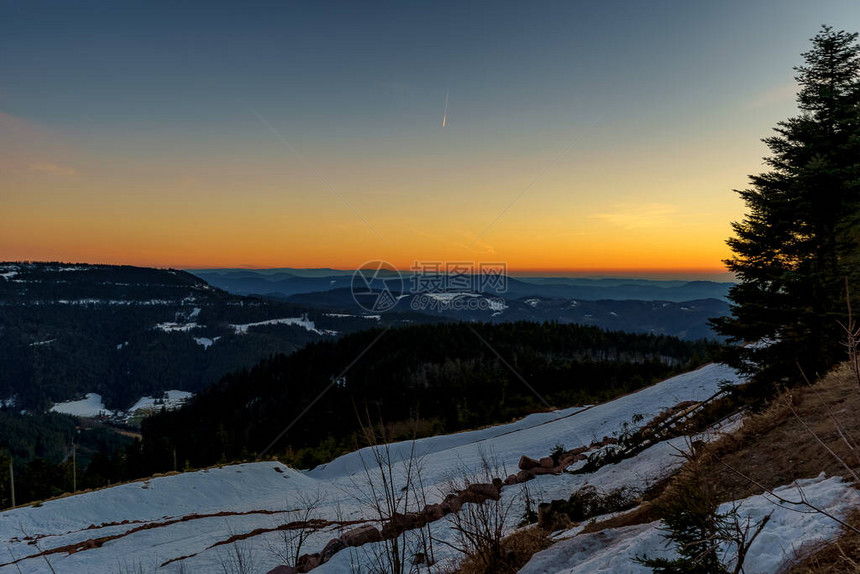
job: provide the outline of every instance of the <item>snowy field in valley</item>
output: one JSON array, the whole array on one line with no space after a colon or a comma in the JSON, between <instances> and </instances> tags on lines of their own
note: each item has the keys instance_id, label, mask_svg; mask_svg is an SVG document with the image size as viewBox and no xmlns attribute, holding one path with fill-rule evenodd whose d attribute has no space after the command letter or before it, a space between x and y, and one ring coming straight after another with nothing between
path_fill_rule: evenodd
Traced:
<instances>
[{"instance_id":1,"label":"snowy field in valley","mask_svg":"<svg viewBox=\"0 0 860 574\"><path fill-rule=\"evenodd\" d=\"M163 408L170 410L181 407L185 402L193 396L193 393L179 390L170 390L165 392L163 397L152 397L148 396L140 398L128 411L131 415L139 410L147 410L151 411Z\"/></svg>"},{"instance_id":2,"label":"snowy field in valley","mask_svg":"<svg viewBox=\"0 0 860 574\"><path fill-rule=\"evenodd\" d=\"M59 403L52 406L51 411L80 417L87 417L92 418L108 412L103 403L101 395L96 393L87 393L84 399Z\"/></svg>"},{"instance_id":3,"label":"snowy field in valley","mask_svg":"<svg viewBox=\"0 0 860 574\"><path fill-rule=\"evenodd\" d=\"M222 544L232 536L263 530L240 543L257 572L265 573L279 563L270 549L282 543L280 533L269 531L288 520L296 520L285 511L301 506L302 496L319 495L323 501L316 516L333 521L356 521L344 529L349 530L374 515L361 500L369 487L362 460L369 461L368 448L346 455L310 471L297 471L275 462L247 463L140 481L0 513L0 543L9 549L0 559L0 574L51 572L48 562L59 572L178 572L179 561L167 562L184 557L186 572L218 572L231 546ZM618 432L635 418L647 422L664 409L689 400L703 400L716 393L722 381L738 381L734 372L721 365L709 365L604 404L532 415L510 424L391 445L395 476L404 476L405 462L414 451L429 504L441 500L452 477L478 476L482 457L493 462L495 474L501 478L516 471L520 456L544 457L559 443L570 449ZM605 492L624 486L643 489L682 464L676 449L684 446L683 438L656 444L634 457L589 474L542 475L526 483L533 500L564 498L587 483ZM653 548L656 525L646 525L611 543L621 545L604 558L594 555L595 565ZM379 550L379 542L337 552L331 560L313 570L319 574L348 573ZM820 536L830 536L832 531L817 523L796 524L788 518L775 520L761 538L769 544L785 544L786 554L802 528L814 529ZM432 535L443 542L435 546L438 569L453 563L456 553L443 543L455 541L446 518L430 524ZM817 480L806 485L809 496L820 496L835 508L849 498L839 480ZM303 552L318 552L345 528L334 524L312 534L303 547ZM529 565L533 572L567 571L562 556L553 556L552 547ZM503 502L511 504L512 528L523 514L522 484L503 488ZM37 558L38 553L89 541L96 541L71 554L68 548ZM776 572L770 562L755 572ZM751 501L747 508L764 508L763 503ZM622 572L611 565L601 571ZM379 481L371 471L369 481ZM575 537L560 544L571 544Z\"/></svg>"},{"instance_id":4,"label":"snowy field in valley","mask_svg":"<svg viewBox=\"0 0 860 574\"><path fill-rule=\"evenodd\" d=\"M148 411L159 410L163 407L169 410L178 408L194 394L189 392L180 390L168 390L160 397L145 396L138 399L134 405L126 411L113 411L106 409L101 395L96 393L87 393L83 399L58 403L52 406L50 411L85 418L93 418L103 415L114 417L131 416L138 411Z\"/></svg>"}]
</instances>

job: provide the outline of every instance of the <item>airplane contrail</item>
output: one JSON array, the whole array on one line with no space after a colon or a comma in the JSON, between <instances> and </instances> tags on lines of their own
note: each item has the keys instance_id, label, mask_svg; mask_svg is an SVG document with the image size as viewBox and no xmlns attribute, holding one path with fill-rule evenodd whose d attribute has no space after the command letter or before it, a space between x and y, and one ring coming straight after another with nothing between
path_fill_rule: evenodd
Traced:
<instances>
[{"instance_id":1,"label":"airplane contrail","mask_svg":"<svg viewBox=\"0 0 860 574\"><path fill-rule=\"evenodd\" d=\"M447 119L447 111L448 101L449 91L446 91L445 105L444 110L442 124L442 128L446 127Z\"/></svg>"}]
</instances>

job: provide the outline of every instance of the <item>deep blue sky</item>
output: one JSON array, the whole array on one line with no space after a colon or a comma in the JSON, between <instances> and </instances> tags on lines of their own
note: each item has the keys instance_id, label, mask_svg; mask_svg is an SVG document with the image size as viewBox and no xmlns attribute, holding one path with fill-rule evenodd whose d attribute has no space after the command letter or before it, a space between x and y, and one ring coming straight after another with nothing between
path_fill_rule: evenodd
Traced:
<instances>
[{"instance_id":1,"label":"deep blue sky","mask_svg":"<svg viewBox=\"0 0 860 574\"><path fill-rule=\"evenodd\" d=\"M3 112L60 126L115 129L154 122L184 131L217 121L222 126L242 124L244 107L253 106L289 119L293 125L315 124L314 137L321 138L363 129L364 119L383 118L378 129L394 133L422 112L437 115L446 90L453 91L452 113L479 126L505 116L506 129L529 129L533 121L553 117L556 124L578 114L655 116L662 110L701 112L703 102L719 108L761 87L780 83L821 23L854 28L860 23L858 2L760 1L724 1L424 3L294 2L249 3L187 2L3 2L0 23L0 70Z\"/></svg>"}]
</instances>

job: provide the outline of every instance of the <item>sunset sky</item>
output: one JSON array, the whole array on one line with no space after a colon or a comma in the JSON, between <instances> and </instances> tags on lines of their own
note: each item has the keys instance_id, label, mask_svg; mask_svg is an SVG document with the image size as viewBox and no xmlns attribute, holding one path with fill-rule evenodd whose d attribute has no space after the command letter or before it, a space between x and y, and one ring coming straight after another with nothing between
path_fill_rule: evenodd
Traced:
<instances>
[{"instance_id":1,"label":"sunset sky","mask_svg":"<svg viewBox=\"0 0 860 574\"><path fill-rule=\"evenodd\" d=\"M346 3L342 2L204 3L178 2L1 2L0 20L0 260L55 260L181 267L353 267L380 258L407 269L414 260L503 261L514 271L614 273L719 273L731 222L742 217L743 206L731 189L745 186L747 174L762 170L763 138L778 121L795 114L793 70L821 24L860 31L860 4L856 1L692 1ZM446 127L441 125L448 95Z\"/></svg>"}]
</instances>

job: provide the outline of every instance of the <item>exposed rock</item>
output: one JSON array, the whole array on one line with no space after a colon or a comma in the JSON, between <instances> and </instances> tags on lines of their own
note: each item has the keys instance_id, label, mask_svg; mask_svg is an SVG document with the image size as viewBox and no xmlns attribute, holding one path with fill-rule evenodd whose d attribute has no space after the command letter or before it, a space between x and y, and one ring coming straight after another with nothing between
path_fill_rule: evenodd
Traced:
<instances>
[{"instance_id":1,"label":"exposed rock","mask_svg":"<svg viewBox=\"0 0 860 574\"><path fill-rule=\"evenodd\" d=\"M557 468L562 470L566 468L572 464L577 460L576 455L572 454L565 454L560 457Z\"/></svg>"},{"instance_id":2,"label":"exposed rock","mask_svg":"<svg viewBox=\"0 0 860 574\"><path fill-rule=\"evenodd\" d=\"M555 461L551 458L553 457L544 457L540 459L540 466L544 468L553 468L555 465Z\"/></svg>"},{"instance_id":3,"label":"exposed rock","mask_svg":"<svg viewBox=\"0 0 860 574\"><path fill-rule=\"evenodd\" d=\"M459 512L462 506L462 503L458 495L454 494L449 494L441 504L444 513L446 514Z\"/></svg>"},{"instance_id":4,"label":"exposed rock","mask_svg":"<svg viewBox=\"0 0 860 574\"><path fill-rule=\"evenodd\" d=\"M307 554L300 556L297 562L296 569L298 573L306 573L315 568L321 565L320 556L317 552L313 554Z\"/></svg>"},{"instance_id":5,"label":"exposed rock","mask_svg":"<svg viewBox=\"0 0 860 574\"><path fill-rule=\"evenodd\" d=\"M383 538L392 538L400 534L405 531L423 527L426 523L426 519L424 515L420 513L410 513L402 514L396 513L382 526L382 534Z\"/></svg>"},{"instance_id":6,"label":"exposed rock","mask_svg":"<svg viewBox=\"0 0 860 574\"><path fill-rule=\"evenodd\" d=\"M507 477L503 483L503 485L508 486L517 484L519 482L517 476L517 475L512 474Z\"/></svg>"},{"instance_id":7,"label":"exposed rock","mask_svg":"<svg viewBox=\"0 0 860 574\"><path fill-rule=\"evenodd\" d=\"M297 574L298 571L294 567L290 566L283 565L279 565L267 572L267 574Z\"/></svg>"},{"instance_id":8,"label":"exposed rock","mask_svg":"<svg viewBox=\"0 0 860 574\"><path fill-rule=\"evenodd\" d=\"M338 552L347 547L341 538L334 538L328 542L320 554L320 559L321 563L326 563Z\"/></svg>"},{"instance_id":9,"label":"exposed rock","mask_svg":"<svg viewBox=\"0 0 860 574\"><path fill-rule=\"evenodd\" d=\"M521 470L517 475L517 482L522 483L532 479L535 476L529 471L525 470Z\"/></svg>"},{"instance_id":10,"label":"exposed rock","mask_svg":"<svg viewBox=\"0 0 860 574\"><path fill-rule=\"evenodd\" d=\"M422 513L428 522L432 522L441 519L445 514L441 504L429 504L424 508Z\"/></svg>"},{"instance_id":11,"label":"exposed rock","mask_svg":"<svg viewBox=\"0 0 860 574\"><path fill-rule=\"evenodd\" d=\"M360 546L367 543L382 541L382 536L380 532L374 525L366 524L351 530L342 535L341 540L348 546Z\"/></svg>"},{"instance_id":12,"label":"exposed rock","mask_svg":"<svg viewBox=\"0 0 860 574\"><path fill-rule=\"evenodd\" d=\"M461 492L458 496L461 505L469 503L479 504L487 500L487 497L477 493L468 490Z\"/></svg>"},{"instance_id":13,"label":"exposed rock","mask_svg":"<svg viewBox=\"0 0 860 574\"><path fill-rule=\"evenodd\" d=\"M542 465L539 461L523 455L519 461L518 466L521 470L530 470L530 469L539 467Z\"/></svg>"},{"instance_id":14,"label":"exposed rock","mask_svg":"<svg viewBox=\"0 0 860 574\"><path fill-rule=\"evenodd\" d=\"M475 483L468 486L464 491L459 494L460 503L481 503L488 499L497 500L500 498L500 488L494 484L486 483Z\"/></svg>"},{"instance_id":15,"label":"exposed rock","mask_svg":"<svg viewBox=\"0 0 860 574\"><path fill-rule=\"evenodd\" d=\"M496 484L484 483L475 483L469 485L466 490L475 494L496 500L500 497L500 485L496 487Z\"/></svg>"}]
</instances>

